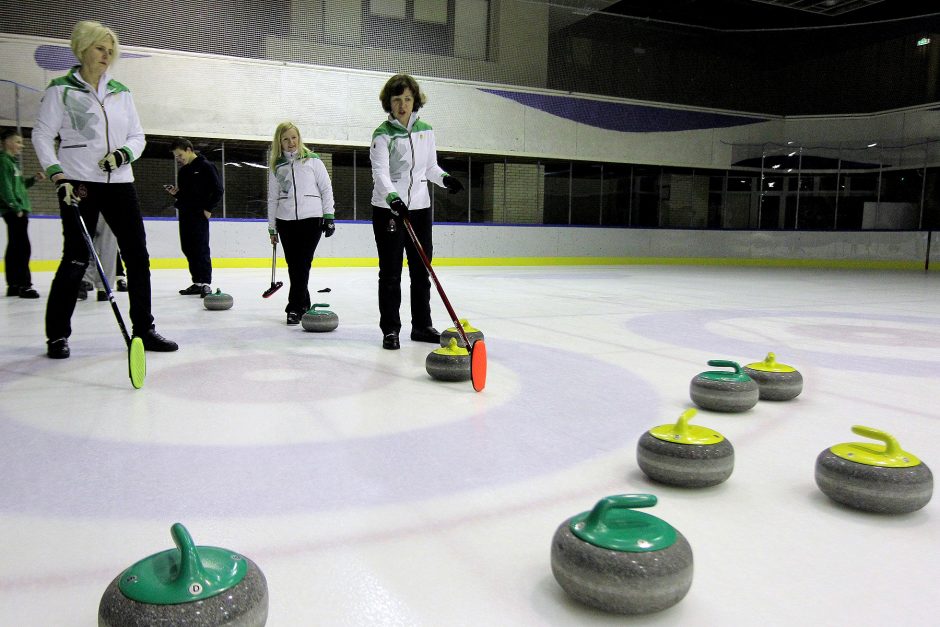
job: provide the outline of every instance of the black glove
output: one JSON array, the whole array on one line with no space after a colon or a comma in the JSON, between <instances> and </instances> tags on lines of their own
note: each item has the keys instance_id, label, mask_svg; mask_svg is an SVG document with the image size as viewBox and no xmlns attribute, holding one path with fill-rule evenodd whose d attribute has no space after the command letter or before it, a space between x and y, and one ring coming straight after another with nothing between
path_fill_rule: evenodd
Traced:
<instances>
[{"instance_id":1,"label":"black glove","mask_svg":"<svg viewBox=\"0 0 940 627\"><path fill-rule=\"evenodd\" d=\"M99 161L98 166L102 171L110 173L116 170L128 161L127 156L123 150L117 150L112 152Z\"/></svg>"},{"instance_id":2,"label":"black glove","mask_svg":"<svg viewBox=\"0 0 940 627\"><path fill-rule=\"evenodd\" d=\"M328 238L332 236L335 232L335 226L333 218L325 218L323 221L322 230L325 234L325 237Z\"/></svg>"},{"instance_id":3,"label":"black glove","mask_svg":"<svg viewBox=\"0 0 940 627\"><path fill-rule=\"evenodd\" d=\"M397 217L403 216L407 213L408 209L404 202L400 198L396 198L389 202L390 209L393 215Z\"/></svg>"},{"instance_id":4,"label":"black glove","mask_svg":"<svg viewBox=\"0 0 940 627\"><path fill-rule=\"evenodd\" d=\"M455 194L461 191L463 191L464 187L462 183L455 177L451 175L445 175L443 179L443 184L447 189L450 194Z\"/></svg>"},{"instance_id":5,"label":"black glove","mask_svg":"<svg viewBox=\"0 0 940 627\"><path fill-rule=\"evenodd\" d=\"M75 192L74 187L69 180L63 178L58 180L56 183L56 189L59 200L63 203L67 205L77 204L80 200Z\"/></svg>"}]
</instances>

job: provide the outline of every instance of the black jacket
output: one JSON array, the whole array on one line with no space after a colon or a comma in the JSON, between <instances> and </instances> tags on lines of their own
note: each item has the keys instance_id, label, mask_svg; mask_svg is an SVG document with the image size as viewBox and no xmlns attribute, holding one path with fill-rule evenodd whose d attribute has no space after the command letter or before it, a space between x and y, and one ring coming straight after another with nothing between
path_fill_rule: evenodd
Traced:
<instances>
[{"instance_id":1,"label":"black jacket","mask_svg":"<svg viewBox=\"0 0 940 627\"><path fill-rule=\"evenodd\" d=\"M197 154L194 160L180 169L177 176L178 188L175 205L180 211L212 211L222 197L223 187L216 167L201 154Z\"/></svg>"}]
</instances>

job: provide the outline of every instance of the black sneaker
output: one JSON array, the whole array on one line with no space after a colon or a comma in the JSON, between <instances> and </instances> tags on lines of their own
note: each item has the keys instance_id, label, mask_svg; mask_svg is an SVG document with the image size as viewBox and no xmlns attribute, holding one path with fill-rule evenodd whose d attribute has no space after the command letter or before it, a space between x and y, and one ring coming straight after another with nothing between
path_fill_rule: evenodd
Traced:
<instances>
[{"instance_id":1,"label":"black sneaker","mask_svg":"<svg viewBox=\"0 0 940 627\"><path fill-rule=\"evenodd\" d=\"M123 278L119 278L116 283L117 291L120 292L128 292L127 284L126 280Z\"/></svg>"},{"instance_id":2,"label":"black sneaker","mask_svg":"<svg viewBox=\"0 0 940 627\"><path fill-rule=\"evenodd\" d=\"M397 332L392 332L387 334L383 337L382 348L388 350L396 350L400 349L400 345L399 336Z\"/></svg>"},{"instance_id":3,"label":"black sneaker","mask_svg":"<svg viewBox=\"0 0 940 627\"><path fill-rule=\"evenodd\" d=\"M70 357L70 350L68 344L67 338L61 338L47 341L47 357L55 359L62 359Z\"/></svg>"},{"instance_id":4,"label":"black sneaker","mask_svg":"<svg viewBox=\"0 0 940 627\"><path fill-rule=\"evenodd\" d=\"M100 302L108 301L109 300L106 291L102 290L98 290L97 295L97 301Z\"/></svg>"},{"instance_id":5,"label":"black sneaker","mask_svg":"<svg viewBox=\"0 0 940 627\"><path fill-rule=\"evenodd\" d=\"M179 295L203 295L203 286L193 284L189 286L189 287L179 291Z\"/></svg>"},{"instance_id":6,"label":"black sneaker","mask_svg":"<svg viewBox=\"0 0 940 627\"><path fill-rule=\"evenodd\" d=\"M18 294L20 298L29 299L38 299L40 296L36 290L31 287L26 287L24 288L19 288Z\"/></svg>"},{"instance_id":7,"label":"black sneaker","mask_svg":"<svg viewBox=\"0 0 940 627\"><path fill-rule=\"evenodd\" d=\"M286 316L286 325L296 325L300 323L301 319L301 314L294 312L288 312Z\"/></svg>"},{"instance_id":8,"label":"black sneaker","mask_svg":"<svg viewBox=\"0 0 940 627\"><path fill-rule=\"evenodd\" d=\"M172 352L178 350L178 344L165 338L156 332L152 327L140 335L135 333L135 336L140 337L146 351L157 352Z\"/></svg>"},{"instance_id":9,"label":"black sneaker","mask_svg":"<svg viewBox=\"0 0 940 627\"><path fill-rule=\"evenodd\" d=\"M210 285L206 284L200 286L201 290L200 297L203 298L208 295L212 293L212 291Z\"/></svg>"},{"instance_id":10,"label":"black sneaker","mask_svg":"<svg viewBox=\"0 0 940 627\"><path fill-rule=\"evenodd\" d=\"M440 342L440 333L431 326L423 328L415 329L413 328L410 335L412 341L432 343L436 344Z\"/></svg>"}]
</instances>

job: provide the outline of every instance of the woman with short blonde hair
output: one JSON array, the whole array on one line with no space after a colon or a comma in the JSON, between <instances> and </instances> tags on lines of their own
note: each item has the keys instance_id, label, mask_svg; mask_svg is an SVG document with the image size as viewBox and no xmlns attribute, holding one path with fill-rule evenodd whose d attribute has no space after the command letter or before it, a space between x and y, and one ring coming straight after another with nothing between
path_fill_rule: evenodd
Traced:
<instances>
[{"instance_id":1,"label":"woman with short blonde hair","mask_svg":"<svg viewBox=\"0 0 940 627\"><path fill-rule=\"evenodd\" d=\"M63 254L51 285L46 313L47 356L61 360L70 356L68 339L72 332L71 321L83 276L90 260L76 208L87 226L94 228L101 216L113 232L126 267L133 335L142 339L145 351L177 351L178 345L155 332L151 310L151 283L149 253L131 165L144 151L146 140L129 88L111 77L108 71L117 56L118 38L114 31L94 21L81 21L74 26L71 45L79 61L66 75L52 80L46 89L34 125L32 140L41 166L56 185L63 230Z\"/></svg>"},{"instance_id":2,"label":"woman with short blonde hair","mask_svg":"<svg viewBox=\"0 0 940 627\"><path fill-rule=\"evenodd\" d=\"M113 64L119 57L119 40L117 35L111 28L107 27L96 21L87 20L76 23L73 29L71 37L71 48L73 53L77 59L81 60L85 52L97 42L107 38L111 38L112 46L111 63Z\"/></svg>"}]
</instances>

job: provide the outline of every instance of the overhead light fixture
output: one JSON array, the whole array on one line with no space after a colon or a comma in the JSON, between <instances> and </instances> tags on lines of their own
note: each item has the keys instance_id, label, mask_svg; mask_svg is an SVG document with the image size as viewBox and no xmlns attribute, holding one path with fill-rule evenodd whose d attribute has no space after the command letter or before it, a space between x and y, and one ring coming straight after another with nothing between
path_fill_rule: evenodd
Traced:
<instances>
[{"instance_id":1,"label":"overhead light fixture","mask_svg":"<svg viewBox=\"0 0 940 627\"><path fill-rule=\"evenodd\" d=\"M874 142L869 144L866 146L869 148L871 148L875 147L879 144L876 142Z\"/></svg>"},{"instance_id":2,"label":"overhead light fixture","mask_svg":"<svg viewBox=\"0 0 940 627\"><path fill-rule=\"evenodd\" d=\"M791 152L786 156L791 157L795 155L796 155L796 151L792 151L794 152Z\"/></svg>"},{"instance_id":3,"label":"overhead light fixture","mask_svg":"<svg viewBox=\"0 0 940 627\"><path fill-rule=\"evenodd\" d=\"M779 169L781 166L782 165L778 163L771 166L771 169Z\"/></svg>"}]
</instances>

